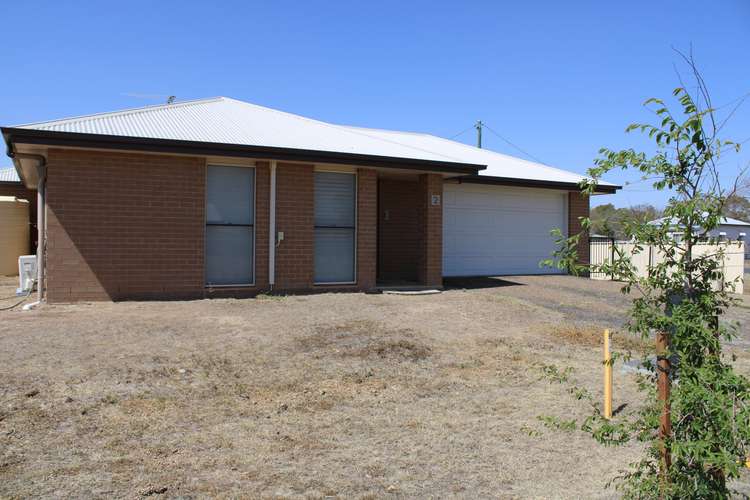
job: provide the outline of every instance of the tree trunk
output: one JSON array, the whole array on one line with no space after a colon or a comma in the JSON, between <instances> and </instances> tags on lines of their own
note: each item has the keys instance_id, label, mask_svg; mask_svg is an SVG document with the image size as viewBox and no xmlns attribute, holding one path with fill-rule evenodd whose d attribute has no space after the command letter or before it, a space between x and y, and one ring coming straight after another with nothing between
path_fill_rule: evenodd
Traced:
<instances>
[{"instance_id":1,"label":"tree trunk","mask_svg":"<svg viewBox=\"0 0 750 500\"><path fill-rule=\"evenodd\" d=\"M671 466L671 455L668 442L671 436L670 381L671 363L668 356L669 344L669 337L667 333L659 332L656 336L657 368L657 381L658 399L662 405L662 411L660 421L659 433L660 443L660 473L662 488L663 489L669 481L668 473Z\"/></svg>"}]
</instances>

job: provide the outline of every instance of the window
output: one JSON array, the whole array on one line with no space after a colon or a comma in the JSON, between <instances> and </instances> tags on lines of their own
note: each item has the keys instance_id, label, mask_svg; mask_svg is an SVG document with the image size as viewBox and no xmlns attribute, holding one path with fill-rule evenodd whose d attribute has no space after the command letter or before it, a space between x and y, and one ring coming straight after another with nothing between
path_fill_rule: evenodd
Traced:
<instances>
[{"instance_id":1,"label":"window","mask_svg":"<svg viewBox=\"0 0 750 500\"><path fill-rule=\"evenodd\" d=\"M206 227L205 266L206 284L210 286L243 285L254 284L254 168L241 167L209 166L207 174L206 197Z\"/></svg>"},{"instance_id":2,"label":"window","mask_svg":"<svg viewBox=\"0 0 750 500\"><path fill-rule=\"evenodd\" d=\"M314 279L317 284L336 283L355 283L356 178L356 174L332 172L315 172L314 205L315 242L314 247Z\"/></svg>"}]
</instances>

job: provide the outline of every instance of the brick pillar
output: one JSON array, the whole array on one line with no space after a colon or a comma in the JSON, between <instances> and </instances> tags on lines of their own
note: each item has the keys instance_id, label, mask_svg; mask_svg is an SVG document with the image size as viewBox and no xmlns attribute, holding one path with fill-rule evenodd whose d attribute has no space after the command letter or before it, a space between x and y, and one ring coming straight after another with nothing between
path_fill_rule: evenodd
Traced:
<instances>
[{"instance_id":1,"label":"brick pillar","mask_svg":"<svg viewBox=\"0 0 750 500\"><path fill-rule=\"evenodd\" d=\"M442 235L443 225L442 208L443 180L440 175L432 174L424 174L419 176L418 189L420 201L418 215L420 236L420 252L418 270L418 278L421 284L428 286L442 287Z\"/></svg>"},{"instance_id":2,"label":"brick pillar","mask_svg":"<svg viewBox=\"0 0 750 500\"><path fill-rule=\"evenodd\" d=\"M268 162L257 162L256 167L255 192L255 284L258 289L266 289L269 283L268 274L269 221L270 199L270 167Z\"/></svg>"},{"instance_id":3,"label":"brick pillar","mask_svg":"<svg viewBox=\"0 0 750 500\"><path fill-rule=\"evenodd\" d=\"M578 192L569 192L568 197L568 235L571 236L581 233L582 230L581 219L589 217L589 197ZM579 264L590 264L590 248L588 232L584 232L580 238L577 251Z\"/></svg>"},{"instance_id":4,"label":"brick pillar","mask_svg":"<svg viewBox=\"0 0 750 500\"><path fill-rule=\"evenodd\" d=\"M312 165L303 165L279 163L277 167L276 190L276 231L285 233L284 240L276 249L276 289L290 291L310 290L313 286L314 276L314 169Z\"/></svg>"},{"instance_id":5,"label":"brick pillar","mask_svg":"<svg viewBox=\"0 0 750 500\"><path fill-rule=\"evenodd\" d=\"M359 169L357 183L357 284L359 289L368 290L376 287L377 239L377 172L369 169Z\"/></svg>"}]
</instances>

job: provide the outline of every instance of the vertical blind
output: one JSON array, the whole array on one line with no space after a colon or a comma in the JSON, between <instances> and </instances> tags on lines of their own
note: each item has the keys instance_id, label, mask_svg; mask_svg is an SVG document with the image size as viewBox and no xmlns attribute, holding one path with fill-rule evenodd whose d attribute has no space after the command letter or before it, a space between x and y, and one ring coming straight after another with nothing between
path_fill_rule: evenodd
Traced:
<instances>
[{"instance_id":1,"label":"vertical blind","mask_svg":"<svg viewBox=\"0 0 750 500\"><path fill-rule=\"evenodd\" d=\"M254 168L239 167L209 166L207 175L206 196L206 285L244 285L253 283L254 264L253 259L254 229Z\"/></svg>"},{"instance_id":2,"label":"vertical blind","mask_svg":"<svg viewBox=\"0 0 750 500\"><path fill-rule=\"evenodd\" d=\"M314 208L315 239L314 250L314 279L316 283L349 283L355 281L356 176L348 173L316 172L315 177L314 197L315 201Z\"/></svg>"}]
</instances>

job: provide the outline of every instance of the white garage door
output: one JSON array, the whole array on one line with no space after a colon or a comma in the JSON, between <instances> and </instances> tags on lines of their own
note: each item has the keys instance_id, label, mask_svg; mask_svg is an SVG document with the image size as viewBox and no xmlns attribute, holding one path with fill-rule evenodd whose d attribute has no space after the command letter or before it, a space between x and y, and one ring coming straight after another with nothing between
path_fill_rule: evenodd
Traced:
<instances>
[{"instance_id":1,"label":"white garage door","mask_svg":"<svg viewBox=\"0 0 750 500\"><path fill-rule=\"evenodd\" d=\"M554 228L561 228L565 234L567 230L567 193L553 190L472 184L444 184L443 229L443 276L488 276L518 274L546 274L561 273L556 268L539 268L539 261L550 257L555 248L554 240L549 233Z\"/></svg>"}]
</instances>

